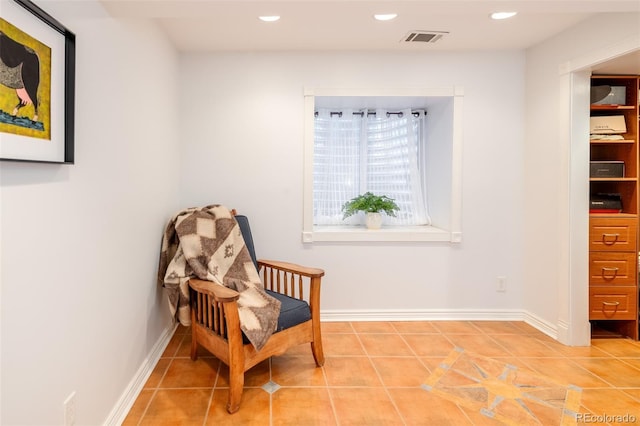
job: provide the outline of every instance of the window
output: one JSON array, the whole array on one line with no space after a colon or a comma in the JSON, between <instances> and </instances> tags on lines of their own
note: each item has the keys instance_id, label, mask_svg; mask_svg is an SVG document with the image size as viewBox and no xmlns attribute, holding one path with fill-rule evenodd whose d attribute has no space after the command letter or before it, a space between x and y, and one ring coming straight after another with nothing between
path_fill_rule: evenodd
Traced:
<instances>
[{"instance_id":1,"label":"window","mask_svg":"<svg viewBox=\"0 0 640 426\"><path fill-rule=\"evenodd\" d=\"M395 89L369 90L347 89L305 89L305 102L303 242L342 241L443 241L458 242L461 238L461 134L462 90L458 88L439 89ZM402 209L397 218L388 218L382 230L368 231L360 224L361 218L342 219L341 207L344 202L366 190L394 198Z\"/></svg>"},{"instance_id":2,"label":"window","mask_svg":"<svg viewBox=\"0 0 640 426\"><path fill-rule=\"evenodd\" d=\"M353 197L368 191L393 198L401 209L395 217L384 216L384 223L390 225L430 225L425 194L425 149L424 142L425 110L406 108L396 111L363 109L359 110L331 108L320 108L315 111L313 177L313 225L353 225L362 219L356 215L344 220L340 207Z\"/></svg>"}]
</instances>

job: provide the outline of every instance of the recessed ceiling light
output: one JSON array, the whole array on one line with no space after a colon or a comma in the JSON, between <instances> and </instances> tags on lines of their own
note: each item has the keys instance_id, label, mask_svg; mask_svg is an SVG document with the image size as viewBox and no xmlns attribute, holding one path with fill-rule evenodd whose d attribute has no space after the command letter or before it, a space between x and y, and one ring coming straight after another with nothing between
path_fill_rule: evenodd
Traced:
<instances>
[{"instance_id":1,"label":"recessed ceiling light","mask_svg":"<svg viewBox=\"0 0 640 426\"><path fill-rule=\"evenodd\" d=\"M518 13L516 12L495 12L490 15L491 19L498 20L507 19L512 17L516 15Z\"/></svg>"},{"instance_id":2,"label":"recessed ceiling light","mask_svg":"<svg viewBox=\"0 0 640 426\"><path fill-rule=\"evenodd\" d=\"M265 22L274 22L279 20L280 18L280 16L276 15L271 15L269 16L259 16L259 19Z\"/></svg>"},{"instance_id":3,"label":"recessed ceiling light","mask_svg":"<svg viewBox=\"0 0 640 426\"><path fill-rule=\"evenodd\" d=\"M386 21L390 20L395 19L398 15L394 13L391 13L387 14L375 14L374 17L377 20L382 21Z\"/></svg>"}]
</instances>

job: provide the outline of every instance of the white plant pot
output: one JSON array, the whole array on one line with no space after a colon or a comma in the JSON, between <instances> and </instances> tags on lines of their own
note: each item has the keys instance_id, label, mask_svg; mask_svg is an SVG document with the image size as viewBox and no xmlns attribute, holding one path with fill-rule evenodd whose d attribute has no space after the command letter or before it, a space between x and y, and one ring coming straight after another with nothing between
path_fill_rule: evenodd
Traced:
<instances>
[{"instance_id":1,"label":"white plant pot","mask_svg":"<svg viewBox=\"0 0 640 426\"><path fill-rule=\"evenodd\" d=\"M365 221L367 229L380 229L382 225L382 214L377 212L373 213L369 212L367 212L365 217Z\"/></svg>"}]
</instances>

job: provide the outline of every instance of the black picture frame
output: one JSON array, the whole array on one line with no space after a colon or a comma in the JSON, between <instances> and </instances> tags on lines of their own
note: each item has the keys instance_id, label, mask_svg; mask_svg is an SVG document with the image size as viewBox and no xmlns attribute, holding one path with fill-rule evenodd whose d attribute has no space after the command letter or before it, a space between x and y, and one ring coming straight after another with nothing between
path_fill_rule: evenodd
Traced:
<instances>
[{"instance_id":1,"label":"black picture frame","mask_svg":"<svg viewBox=\"0 0 640 426\"><path fill-rule=\"evenodd\" d=\"M15 16L15 19L21 22L20 30L29 33L32 29L37 32L46 32L48 37L55 41L56 51L52 51L51 55L57 55L50 68L50 79L57 72L56 83L59 87L51 94L50 105L56 105L55 112L53 106L50 107L51 127L58 131L49 140L42 142L34 142L32 138L0 132L0 161L9 161L47 163L74 164L75 160L74 140L75 136L75 61L76 57L75 34L30 0L13 0L19 7L15 8L3 7L0 18L11 25L10 17L3 16L6 14ZM20 149L20 138L24 138L23 146L30 148L23 153ZM4 139L8 139L6 151L3 146ZM39 151L38 146L47 147ZM50 86L55 85L52 80ZM54 153L50 147L54 147Z\"/></svg>"}]
</instances>

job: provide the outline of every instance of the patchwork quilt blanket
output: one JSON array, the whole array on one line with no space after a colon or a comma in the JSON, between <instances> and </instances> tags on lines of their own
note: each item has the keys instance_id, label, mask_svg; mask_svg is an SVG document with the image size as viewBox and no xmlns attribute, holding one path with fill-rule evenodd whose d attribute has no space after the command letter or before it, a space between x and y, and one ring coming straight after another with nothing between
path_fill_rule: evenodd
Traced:
<instances>
[{"instance_id":1,"label":"patchwork quilt blanket","mask_svg":"<svg viewBox=\"0 0 640 426\"><path fill-rule=\"evenodd\" d=\"M185 209L174 215L167 225L163 236L158 271L158 280L167 290L171 313L183 325L187 326L191 324L188 280L194 277L228 287L239 293L238 305L241 328L249 341L259 350L264 345L276 328L280 309L280 302L266 293L258 273L247 249L239 226L232 214L226 207L219 205Z\"/></svg>"}]
</instances>

